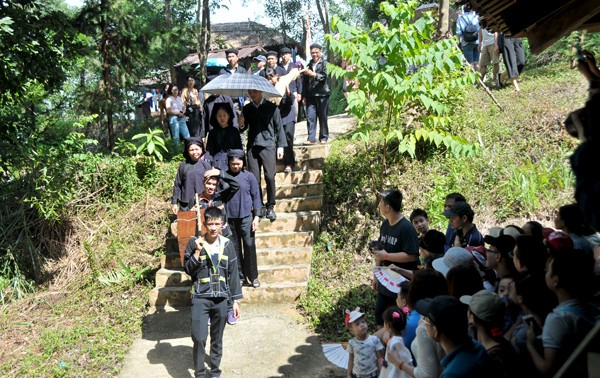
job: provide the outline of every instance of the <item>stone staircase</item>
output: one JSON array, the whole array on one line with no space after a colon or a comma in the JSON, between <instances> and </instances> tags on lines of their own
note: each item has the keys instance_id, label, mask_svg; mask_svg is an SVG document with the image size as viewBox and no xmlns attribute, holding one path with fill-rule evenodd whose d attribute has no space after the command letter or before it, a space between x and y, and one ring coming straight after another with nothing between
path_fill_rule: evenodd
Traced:
<instances>
[{"instance_id":1,"label":"stone staircase","mask_svg":"<svg viewBox=\"0 0 600 378\"><path fill-rule=\"evenodd\" d=\"M328 144L314 146L294 146L297 163L294 171L288 174L284 173L282 164L277 165L276 183L277 187L276 194L277 201L275 208L278 218L272 222L266 219L261 220L259 230L256 234L256 243L260 288L243 287L244 303L262 303L291 302L295 300L305 291L310 271L314 231L318 230L320 223L320 213L323 189L321 168L328 150ZM166 241L166 253L161 259L161 267L156 274L156 286L150 293L150 305L154 307L167 307L187 306L191 304L190 294L191 280L181 266L176 238L171 238Z\"/></svg>"}]
</instances>

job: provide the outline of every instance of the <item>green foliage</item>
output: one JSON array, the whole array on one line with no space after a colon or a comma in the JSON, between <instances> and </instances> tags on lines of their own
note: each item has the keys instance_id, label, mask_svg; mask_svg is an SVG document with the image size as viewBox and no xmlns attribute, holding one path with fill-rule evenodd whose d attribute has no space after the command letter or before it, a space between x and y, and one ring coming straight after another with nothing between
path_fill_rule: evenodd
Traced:
<instances>
[{"instance_id":1,"label":"green foliage","mask_svg":"<svg viewBox=\"0 0 600 378\"><path fill-rule=\"evenodd\" d=\"M372 274L367 266L356 263L365 261L365 257L356 251L343 250L329 244L328 234L322 233L314 248L311 265L311 272L306 295L301 297L299 305L306 314L310 326L318 332L325 340L336 341L342 341L348 339L348 334L343 322L345 309L353 309L358 306L367 314L368 321L373 324L375 293L363 282L368 282Z\"/></svg>"},{"instance_id":2,"label":"green foliage","mask_svg":"<svg viewBox=\"0 0 600 378\"><path fill-rule=\"evenodd\" d=\"M338 86L332 90L329 102L329 116L345 113L345 107L347 106L347 102L343 95L342 88L342 83L341 80Z\"/></svg>"},{"instance_id":3,"label":"green foliage","mask_svg":"<svg viewBox=\"0 0 600 378\"><path fill-rule=\"evenodd\" d=\"M416 158L418 141L423 141L434 144L457 155L473 156L478 148L463 138L456 137L449 132L454 113L462 102L465 89L476 82L476 74L462 65L462 55L454 39L434 41L436 31L433 18L427 14L413 22L416 2L395 4L381 3L381 9L389 18L389 27L375 21L370 31L359 30L337 19L332 20L333 29L339 32L339 38L328 37L332 50L355 67L351 72L332 65L328 67L333 76L340 77L347 75L349 79L358 82L358 88L350 91L348 99L350 111L358 117L359 123L353 138L368 144L374 132L380 132L383 136L383 152L385 157L390 142L398 141L397 152Z\"/></svg>"},{"instance_id":4,"label":"green foliage","mask_svg":"<svg viewBox=\"0 0 600 378\"><path fill-rule=\"evenodd\" d=\"M121 285L133 283L143 283L148 273L152 269L149 267L144 267L140 269L136 270L128 266L118 259L120 269L116 269L108 272L100 274L98 278L98 282L103 285L107 286L114 285Z\"/></svg>"},{"instance_id":5,"label":"green foliage","mask_svg":"<svg viewBox=\"0 0 600 378\"><path fill-rule=\"evenodd\" d=\"M18 262L15 258L13 251L8 249L1 260L0 275L0 304L4 305L11 300L24 298L25 294L33 292L35 283L30 279L29 279L22 273Z\"/></svg>"},{"instance_id":6,"label":"green foliage","mask_svg":"<svg viewBox=\"0 0 600 378\"><path fill-rule=\"evenodd\" d=\"M142 139L145 138L142 142L143 143L137 147L136 153L138 154L142 152L149 156L154 157L160 161L164 160L161 151L165 152L169 152L165 146L165 139L160 135L163 135L163 131L159 129L150 130L149 128L148 133L138 134L133 137L132 140Z\"/></svg>"},{"instance_id":7,"label":"green foliage","mask_svg":"<svg viewBox=\"0 0 600 378\"><path fill-rule=\"evenodd\" d=\"M590 33L586 31L573 31L556 42L539 54L533 55L528 48L525 48L528 67L542 67L551 63L559 62L573 64L576 59L576 47L580 47L584 50L588 50L597 57L600 52L598 48L600 44L600 33ZM523 43L528 43L525 38Z\"/></svg>"}]
</instances>

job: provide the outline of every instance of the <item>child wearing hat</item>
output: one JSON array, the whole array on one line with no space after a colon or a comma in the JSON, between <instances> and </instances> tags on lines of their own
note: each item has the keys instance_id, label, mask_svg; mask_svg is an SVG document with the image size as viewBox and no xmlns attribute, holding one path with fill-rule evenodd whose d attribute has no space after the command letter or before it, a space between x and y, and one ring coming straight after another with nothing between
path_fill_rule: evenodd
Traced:
<instances>
[{"instance_id":1,"label":"child wearing hat","mask_svg":"<svg viewBox=\"0 0 600 378\"><path fill-rule=\"evenodd\" d=\"M355 336L349 341L347 350L350 356L348 361L347 378L376 378L382 366L384 346L378 338L368 333L368 325L365 319L365 314L361 312L359 307L352 311L346 309L345 323L350 332Z\"/></svg>"},{"instance_id":2,"label":"child wearing hat","mask_svg":"<svg viewBox=\"0 0 600 378\"><path fill-rule=\"evenodd\" d=\"M503 337L502 329L506 307L499 295L486 290L482 290L471 296L466 295L460 296L460 301L469 306L467 314L468 322L475 327L476 338L486 350L490 359L490 363L498 377L522 377L524 370L518 367L518 362L517 355L515 350L508 340Z\"/></svg>"}]
</instances>

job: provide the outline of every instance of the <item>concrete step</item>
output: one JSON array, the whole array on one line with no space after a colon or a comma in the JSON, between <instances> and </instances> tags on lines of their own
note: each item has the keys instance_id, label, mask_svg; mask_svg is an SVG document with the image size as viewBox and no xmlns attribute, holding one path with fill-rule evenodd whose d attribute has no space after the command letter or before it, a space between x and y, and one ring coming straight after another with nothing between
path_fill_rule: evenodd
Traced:
<instances>
[{"instance_id":1,"label":"concrete step","mask_svg":"<svg viewBox=\"0 0 600 378\"><path fill-rule=\"evenodd\" d=\"M275 248L261 249L257 250L257 261L260 266L294 265L295 264L310 264L312 253L312 247L292 247L290 248Z\"/></svg>"},{"instance_id":2,"label":"concrete step","mask_svg":"<svg viewBox=\"0 0 600 378\"><path fill-rule=\"evenodd\" d=\"M306 291L307 282L286 282L267 284L261 282L261 287L257 288L243 287L243 298L241 303L242 309L245 303L266 303L289 302L297 301L302 294Z\"/></svg>"},{"instance_id":3,"label":"concrete step","mask_svg":"<svg viewBox=\"0 0 600 378\"><path fill-rule=\"evenodd\" d=\"M307 171L313 169L320 170L323 166L326 158L309 158L311 159L297 160L296 163L292 168L293 171ZM284 172L285 166L281 160L278 160L276 166L276 172Z\"/></svg>"},{"instance_id":4,"label":"concrete step","mask_svg":"<svg viewBox=\"0 0 600 378\"><path fill-rule=\"evenodd\" d=\"M276 190L276 198L278 199L295 197L318 196L323 194L323 183L314 183L312 184L289 184L277 185ZM263 192L264 196L267 193Z\"/></svg>"},{"instance_id":5,"label":"concrete step","mask_svg":"<svg viewBox=\"0 0 600 378\"><path fill-rule=\"evenodd\" d=\"M294 150L296 161L302 161L311 159L324 158L328 155L329 145L317 145L305 146L301 144L305 141L304 140L300 141L297 140L294 145Z\"/></svg>"},{"instance_id":6,"label":"concrete step","mask_svg":"<svg viewBox=\"0 0 600 378\"><path fill-rule=\"evenodd\" d=\"M243 287L242 312L244 304L253 303L263 303L292 302L297 301L302 294L306 291L307 282L291 282L289 281L269 284L262 282L260 288ZM152 307L167 308L191 306L191 287L165 287L163 288L154 288L150 293L149 305Z\"/></svg>"},{"instance_id":7,"label":"concrete step","mask_svg":"<svg viewBox=\"0 0 600 378\"><path fill-rule=\"evenodd\" d=\"M271 232L278 231L282 232L293 231L314 231L319 229L320 225L320 211L300 211L298 212L282 212L276 215L279 217L273 222L265 218L261 219L259 225L259 232Z\"/></svg>"},{"instance_id":8,"label":"concrete step","mask_svg":"<svg viewBox=\"0 0 600 378\"><path fill-rule=\"evenodd\" d=\"M313 239L313 231L307 231L305 232L267 232L263 233L261 232L256 234L256 249L274 249L284 247L312 247Z\"/></svg>"},{"instance_id":9,"label":"concrete step","mask_svg":"<svg viewBox=\"0 0 600 378\"><path fill-rule=\"evenodd\" d=\"M318 170L310 170L306 171L294 171L290 173L283 173L285 172L276 173L275 178L276 186L286 185L293 184L298 184L321 183L323 180L323 176L322 171ZM263 181L263 189L264 187L264 178Z\"/></svg>"},{"instance_id":10,"label":"concrete step","mask_svg":"<svg viewBox=\"0 0 600 378\"><path fill-rule=\"evenodd\" d=\"M265 261L259 260L262 265L258 266L259 278L261 282L270 283L282 282L289 281L298 282L307 280L310 270L310 261L306 263L299 263L283 265L265 265ZM156 274L155 281L156 288L173 287L192 287L191 277L185 273L182 269L159 269Z\"/></svg>"},{"instance_id":11,"label":"concrete step","mask_svg":"<svg viewBox=\"0 0 600 378\"><path fill-rule=\"evenodd\" d=\"M167 306L171 307L186 306L191 306L191 286L187 286L185 287L165 287L159 288L155 287L149 294L149 305L152 307L160 307Z\"/></svg>"},{"instance_id":12,"label":"concrete step","mask_svg":"<svg viewBox=\"0 0 600 378\"><path fill-rule=\"evenodd\" d=\"M285 198L277 200L275 206L275 212L278 213L287 212L310 211L317 211L321 209L322 203L322 196L317 196L298 197L290 198Z\"/></svg>"},{"instance_id":13,"label":"concrete step","mask_svg":"<svg viewBox=\"0 0 600 378\"><path fill-rule=\"evenodd\" d=\"M182 268L178 269L163 269L158 270L155 277L155 284L157 288L168 287L185 287L190 288L192 285L191 277L184 272Z\"/></svg>"},{"instance_id":14,"label":"concrete step","mask_svg":"<svg viewBox=\"0 0 600 378\"><path fill-rule=\"evenodd\" d=\"M264 266L258 266L259 281L271 284L273 283L289 281L294 282L306 281L308 278L310 270L310 264L298 264L294 265L286 265Z\"/></svg>"},{"instance_id":15,"label":"concrete step","mask_svg":"<svg viewBox=\"0 0 600 378\"><path fill-rule=\"evenodd\" d=\"M160 257L161 261L161 269L181 269L182 267L181 260L178 252L171 252L167 251L165 254Z\"/></svg>"}]
</instances>

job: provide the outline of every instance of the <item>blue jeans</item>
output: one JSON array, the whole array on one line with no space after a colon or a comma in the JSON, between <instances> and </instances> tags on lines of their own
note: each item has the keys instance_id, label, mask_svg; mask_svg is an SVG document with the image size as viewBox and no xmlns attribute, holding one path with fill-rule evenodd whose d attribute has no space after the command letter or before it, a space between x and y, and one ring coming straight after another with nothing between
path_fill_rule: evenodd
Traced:
<instances>
[{"instance_id":1,"label":"blue jeans","mask_svg":"<svg viewBox=\"0 0 600 378\"><path fill-rule=\"evenodd\" d=\"M180 136L185 139L191 137L184 117L179 117L174 115L170 117L169 123L171 131L172 137L175 141L179 144Z\"/></svg>"},{"instance_id":2,"label":"blue jeans","mask_svg":"<svg viewBox=\"0 0 600 378\"><path fill-rule=\"evenodd\" d=\"M468 63L470 64L474 62L478 62L480 57L480 53L478 48L478 44L472 43L470 43L465 45L461 48L464 55Z\"/></svg>"}]
</instances>

